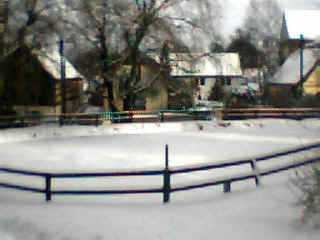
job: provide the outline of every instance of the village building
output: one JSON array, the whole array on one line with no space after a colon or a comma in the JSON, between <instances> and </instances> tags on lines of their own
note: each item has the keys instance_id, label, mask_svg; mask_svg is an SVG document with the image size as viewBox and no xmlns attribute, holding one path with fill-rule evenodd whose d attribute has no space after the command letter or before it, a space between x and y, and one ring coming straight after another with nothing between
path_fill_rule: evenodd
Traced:
<instances>
[{"instance_id":1,"label":"village building","mask_svg":"<svg viewBox=\"0 0 320 240\"><path fill-rule=\"evenodd\" d=\"M43 114L60 114L62 110L62 102L61 93L62 89L61 72L61 59L58 49L31 49L26 44L13 49L1 60L0 67L0 100L2 105L6 105L7 110L20 114L40 113ZM78 72L68 60L64 57L66 93L66 112L68 113L77 111L81 104L83 92L87 86L84 76Z\"/></svg>"},{"instance_id":2,"label":"village building","mask_svg":"<svg viewBox=\"0 0 320 240\"><path fill-rule=\"evenodd\" d=\"M127 80L131 73L132 64L130 63L129 59L122 64L124 65L116 66L112 75L113 95L113 103L118 111L129 110L139 110L154 111L167 109L168 105L168 91L167 82L164 75L159 63L154 59L146 54L140 53L140 61L138 67L137 65L138 80L135 84L134 89L136 95L136 99L131 109L126 109L125 103L126 91L128 90L125 85ZM97 75L94 81L102 84L103 81L99 75ZM99 105L103 105L102 103L98 103Z\"/></svg>"},{"instance_id":3,"label":"village building","mask_svg":"<svg viewBox=\"0 0 320 240\"><path fill-rule=\"evenodd\" d=\"M239 85L239 81L241 81L242 75L242 71L240 65L239 53L214 53L202 55L200 54L174 53L169 56L171 71L171 78L188 83L190 87L195 86L197 87L193 89L194 104L197 105L206 104L208 101L213 88L216 85L223 87L225 92L231 94L232 85ZM215 99L221 101L223 99Z\"/></svg>"},{"instance_id":4,"label":"village building","mask_svg":"<svg viewBox=\"0 0 320 240\"><path fill-rule=\"evenodd\" d=\"M245 82L241 84L245 86L246 86L249 91L251 90L255 92L256 94L260 96L263 94L263 90L265 82L266 69L262 68L248 68L242 70L243 72L243 77L245 80Z\"/></svg>"},{"instance_id":5,"label":"village building","mask_svg":"<svg viewBox=\"0 0 320 240\"><path fill-rule=\"evenodd\" d=\"M314 24L320 21L320 11L316 10L284 10L280 46L280 56L282 64L273 77L269 79L267 91L268 102L273 105L285 105L291 98L298 98L304 95L309 95L314 96L320 94L320 79L319 62L320 58L319 51L320 30L318 28L314 28Z\"/></svg>"},{"instance_id":6,"label":"village building","mask_svg":"<svg viewBox=\"0 0 320 240\"><path fill-rule=\"evenodd\" d=\"M297 98L303 95L311 95L315 96L320 94L320 57L319 50L313 49L305 49L303 52L303 76L301 76L300 61L300 51L298 50L290 55L289 57L281 67L276 73L269 81L268 86L268 98L270 104L278 104L285 100L283 99Z\"/></svg>"}]
</instances>

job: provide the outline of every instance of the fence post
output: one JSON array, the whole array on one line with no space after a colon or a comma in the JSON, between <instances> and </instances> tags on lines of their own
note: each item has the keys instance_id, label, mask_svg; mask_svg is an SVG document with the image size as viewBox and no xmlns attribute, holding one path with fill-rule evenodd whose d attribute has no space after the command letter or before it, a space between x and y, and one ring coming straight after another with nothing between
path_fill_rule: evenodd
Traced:
<instances>
[{"instance_id":1,"label":"fence post","mask_svg":"<svg viewBox=\"0 0 320 240\"><path fill-rule=\"evenodd\" d=\"M228 120L228 109L223 107L221 111L221 120Z\"/></svg>"},{"instance_id":2,"label":"fence post","mask_svg":"<svg viewBox=\"0 0 320 240\"><path fill-rule=\"evenodd\" d=\"M165 151L165 165L164 176L163 193L163 203L169 203L170 197L170 174L169 167L168 150L168 144L166 144Z\"/></svg>"},{"instance_id":3,"label":"fence post","mask_svg":"<svg viewBox=\"0 0 320 240\"><path fill-rule=\"evenodd\" d=\"M24 116L22 116L20 120L20 125L21 127L25 127L25 125Z\"/></svg>"},{"instance_id":4,"label":"fence post","mask_svg":"<svg viewBox=\"0 0 320 240\"><path fill-rule=\"evenodd\" d=\"M164 122L164 113L160 111L159 114L159 118L160 122Z\"/></svg>"},{"instance_id":5,"label":"fence post","mask_svg":"<svg viewBox=\"0 0 320 240\"><path fill-rule=\"evenodd\" d=\"M46 190L45 188L46 199L47 203L49 201L51 201L51 176L52 175L48 174L45 176L46 184Z\"/></svg>"},{"instance_id":6,"label":"fence post","mask_svg":"<svg viewBox=\"0 0 320 240\"><path fill-rule=\"evenodd\" d=\"M64 115L62 114L60 114L59 119L59 125L60 127L64 125Z\"/></svg>"},{"instance_id":7,"label":"fence post","mask_svg":"<svg viewBox=\"0 0 320 240\"><path fill-rule=\"evenodd\" d=\"M250 162L250 164L253 172L254 170L255 174L255 181L257 187L260 183L260 177L259 168L258 170L256 159L252 159Z\"/></svg>"},{"instance_id":8,"label":"fence post","mask_svg":"<svg viewBox=\"0 0 320 240\"><path fill-rule=\"evenodd\" d=\"M95 125L98 126L99 124L99 115L100 114L96 113L96 120Z\"/></svg>"},{"instance_id":9,"label":"fence post","mask_svg":"<svg viewBox=\"0 0 320 240\"><path fill-rule=\"evenodd\" d=\"M223 191L224 193L228 193L231 192L231 181L227 181L223 183Z\"/></svg>"}]
</instances>

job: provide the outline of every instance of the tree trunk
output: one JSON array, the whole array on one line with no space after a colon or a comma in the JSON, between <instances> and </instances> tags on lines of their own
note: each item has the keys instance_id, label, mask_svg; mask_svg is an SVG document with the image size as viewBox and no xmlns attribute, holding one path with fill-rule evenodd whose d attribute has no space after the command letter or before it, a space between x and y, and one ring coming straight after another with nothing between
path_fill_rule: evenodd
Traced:
<instances>
[{"instance_id":1,"label":"tree trunk","mask_svg":"<svg viewBox=\"0 0 320 240\"><path fill-rule=\"evenodd\" d=\"M2 17L2 21L0 23L0 60L3 56L4 58L5 49L5 45L6 39L5 39L8 29L8 10L9 12L8 5L8 1L6 0L2 3L3 5L1 9L0 8L0 13Z\"/></svg>"},{"instance_id":2,"label":"tree trunk","mask_svg":"<svg viewBox=\"0 0 320 240\"><path fill-rule=\"evenodd\" d=\"M138 96L134 93L130 92L130 94L129 92L125 98L124 97L123 107L125 111L134 110L135 108L135 104L137 97Z\"/></svg>"},{"instance_id":3,"label":"tree trunk","mask_svg":"<svg viewBox=\"0 0 320 240\"><path fill-rule=\"evenodd\" d=\"M103 105L104 111L109 112L116 112L117 110L117 109L114 104L114 102L113 91L114 91L112 82L108 81L105 77L104 80L103 97Z\"/></svg>"}]
</instances>

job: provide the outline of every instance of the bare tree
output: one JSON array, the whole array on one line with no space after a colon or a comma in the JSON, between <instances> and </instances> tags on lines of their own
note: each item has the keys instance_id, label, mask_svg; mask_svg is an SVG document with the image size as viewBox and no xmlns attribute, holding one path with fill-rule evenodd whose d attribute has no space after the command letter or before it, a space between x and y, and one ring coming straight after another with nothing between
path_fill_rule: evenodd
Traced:
<instances>
[{"instance_id":1,"label":"bare tree","mask_svg":"<svg viewBox=\"0 0 320 240\"><path fill-rule=\"evenodd\" d=\"M122 78L123 92L124 108L129 109L133 108L136 97L149 85L141 84L140 74L142 61L142 54L156 53L159 57L164 48L181 38L182 34L189 31L190 35L185 35L183 42L197 50L203 45L201 38L209 46L212 38L216 33L208 29L200 36L201 31L209 26L212 28L212 17L205 17L213 8L207 9L209 1L205 0L198 1L194 0L189 1L183 0L139 0L135 1L123 0L120 1L112 0L78 1L74 0L69 2L78 13L79 16L76 21L68 18L66 22L80 33L82 38L90 45L89 51L97 53L90 55L96 57L100 63L98 66L101 80L101 84L105 97L105 110L109 109L114 110L113 97L113 87L112 80L121 81L114 76L115 70L126 63L130 66L130 71L126 78ZM183 4L193 4L193 6L199 6L200 11L195 14L185 17L184 11L185 7ZM197 41L192 35L198 30L199 32Z\"/></svg>"},{"instance_id":2,"label":"bare tree","mask_svg":"<svg viewBox=\"0 0 320 240\"><path fill-rule=\"evenodd\" d=\"M247 10L247 16L244 23L242 30L244 32L251 37L251 42L259 48L259 50L263 51L267 57L268 67L271 71L278 66L279 62L278 50L280 37L282 17L282 12L276 0L251 0L249 6Z\"/></svg>"},{"instance_id":3,"label":"bare tree","mask_svg":"<svg viewBox=\"0 0 320 240\"><path fill-rule=\"evenodd\" d=\"M249 6L247 10L247 16L244 25L244 29L255 34L251 36L257 40L263 39L266 37L271 37L278 38L280 37L282 12L276 0L251 0Z\"/></svg>"},{"instance_id":4,"label":"bare tree","mask_svg":"<svg viewBox=\"0 0 320 240\"><path fill-rule=\"evenodd\" d=\"M54 5L59 3L54 1L48 0L13 0L9 1L6 1L6 14L4 35L2 37L2 46L3 48L2 53L2 57L8 54L27 42L29 47L39 48L44 41L43 40L49 36L55 29L57 19L53 13Z\"/></svg>"}]
</instances>

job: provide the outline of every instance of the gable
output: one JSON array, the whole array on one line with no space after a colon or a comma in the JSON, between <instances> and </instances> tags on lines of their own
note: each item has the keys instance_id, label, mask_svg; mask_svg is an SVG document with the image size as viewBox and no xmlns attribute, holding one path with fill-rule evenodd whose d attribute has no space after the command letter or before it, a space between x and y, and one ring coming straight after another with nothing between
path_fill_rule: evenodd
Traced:
<instances>
[{"instance_id":1,"label":"gable","mask_svg":"<svg viewBox=\"0 0 320 240\"><path fill-rule=\"evenodd\" d=\"M59 80L61 79L61 56L58 47L55 46L50 48L46 48L36 49L30 48L26 45L19 46L15 45L11 49L7 49L7 52L5 56L1 61L4 62L8 59L13 58L16 54L20 54L22 51L30 57L31 56L37 59L37 60L44 70L54 78L54 79ZM79 73L67 58L64 58L65 66L65 75L66 79L82 79L85 77ZM20 64L28 64L27 61Z\"/></svg>"},{"instance_id":2,"label":"gable","mask_svg":"<svg viewBox=\"0 0 320 240\"><path fill-rule=\"evenodd\" d=\"M288 58L280 68L275 74L269 81L269 83L276 84L289 84L293 85L298 83L300 80L300 50L297 50L288 57ZM310 49L305 49L303 52L303 67L304 77L307 77L308 74L310 74L310 71L314 70L318 63L317 51Z\"/></svg>"},{"instance_id":3,"label":"gable","mask_svg":"<svg viewBox=\"0 0 320 240\"><path fill-rule=\"evenodd\" d=\"M303 86L304 93L307 95L316 95L320 94L320 66L317 66L310 74L304 83Z\"/></svg>"},{"instance_id":4,"label":"gable","mask_svg":"<svg viewBox=\"0 0 320 240\"><path fill-rule=\"evenodd\" d=\"M7 100L10 105L53 105L54 101L54 79L42 66L38 59L31 53L27 47L21 47L5 58L7 59L0 64L0 72L3 78L3 84L4 90L6 93Z\"/></svg>"},{"instance_id":5,"label":"gable","mask_svg":"<svg viewBox=\"0 0 320 240\"><path fill-rule=\"evenodd\" d=\"M36 56L43 67L49 73L56 79L61 79L61 56L58 49L56 48L52 48L54 49L45 49L35 50L31 52ZM64 58L65 70L65 75L66 79L75 79L84 78L66 58Z\"/></svg>"}]
</instances>

